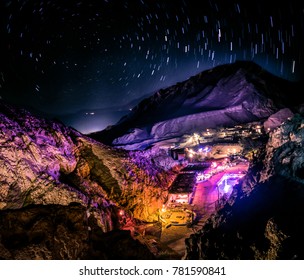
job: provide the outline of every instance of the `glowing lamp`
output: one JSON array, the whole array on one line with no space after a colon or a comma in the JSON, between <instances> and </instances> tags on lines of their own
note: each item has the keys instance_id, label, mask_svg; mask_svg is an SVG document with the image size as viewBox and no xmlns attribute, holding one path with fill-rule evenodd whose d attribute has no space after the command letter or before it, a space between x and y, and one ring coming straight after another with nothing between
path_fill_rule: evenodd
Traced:
<instances>
[{"instance_id":1,"label":"glowing lamp","mask_svg":"<svg viewBox=\"0 0 304 280\"><path fill-rule=\"evenodd\" d=\"M210 148L206 147L202 150L207 153L208 152L210 151Z\"/></svg>"},{"instance_id":2,"label":"glowing lamp","mask_svg":"<svg viewBox=\"0 0 304 280\"><path fill-rule=\"evenodd\" d=\"M223 191L224 189L224 193L227 193L231 190L232 186L228 184L225 184Z\"/></svg>"}]
</instances>

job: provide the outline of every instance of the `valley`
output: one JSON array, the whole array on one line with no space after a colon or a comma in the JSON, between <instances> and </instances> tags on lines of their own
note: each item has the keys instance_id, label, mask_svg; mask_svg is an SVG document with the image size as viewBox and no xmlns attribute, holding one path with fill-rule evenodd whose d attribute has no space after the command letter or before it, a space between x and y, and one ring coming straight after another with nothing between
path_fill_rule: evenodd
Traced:
<instances>
[{"instance_id":1,"label":"valley","mask_svg":"<svg viewBox=\"0 0 304 280\"><path fill-rule=\"evenodd\" d=\"M243 145L237 142L243 137L249 137L258 141L262 141L267 136L262 131L261 126L257 123L248 125L225 129L225 128L209 130L201 134L207 136L207 141L205 141L196 133L190 137L183 137L187 141L175 143L174 147L167 152L179 160L184 166L179 172L169 189L167 200L158 211L159 213L158 223L161 222L161 231L154 234L152 230L148 231L152 235L143 235L138 239L148 245L155 254L157 258L171 258L182 259L185 255L186 246L185 239L202 228L207 220L226 203L233 191L233 187L246 175L249 167L249 159L245 157L245 151L249 155L252 151L249 146L244 149ZM224 143L219 135L225 135L225 141ZM255 127L252 132L249 128ZM241 134L241 138L236 136ZM165 145L162 149L166 149ZM149 225L150 228L154 227Z\"/></svg>"},{"instance_id":2,"label":"valley","mask_svg":"<svg viewBox=\"0 0 304 280\"><path fill-rule=\"evenodd\" d=\"M85 135L59 121L39 117L22 108L0 101L0 259L97 259L161 260L172 259L295 259L304 258L303 227L303 176L304 156L302 147L304 139L303 98L298 92L296 84L277 78L251 62L237 62L232 64L219 66L201 73L166 89L162 89L141 101L118 122L102 131Z\"/></svg>"}]
</instances>

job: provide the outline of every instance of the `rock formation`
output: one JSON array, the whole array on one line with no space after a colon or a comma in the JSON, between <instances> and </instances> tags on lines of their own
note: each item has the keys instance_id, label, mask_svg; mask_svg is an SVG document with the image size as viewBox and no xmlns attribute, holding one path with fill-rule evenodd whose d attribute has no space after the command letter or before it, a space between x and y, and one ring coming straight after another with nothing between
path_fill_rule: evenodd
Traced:
<instances>
[{"instance_id":1,"label":"rock formation","mask_svg":"<svg viewBox=\"0 0 304 280\"><path fill-rule=\"evenodd\" d=\"M260 155L256 158L243 182L239 184L224 207L211 217L205 226L197 233L192 235L186 242L187 248L186 259L304 259L304 243L303 239L304 229L303 222L304 210L303 206L304 202L304 156L302 147L304 142L304 118L296 114L293 118L271 132L269 140L265 148L260 151Z\"/></svg>"},{"instance_id":2,"label":"rock formation","mask_svg":"<svg viewBox=\"0 0 304 280\"><path fill-rule=\"evenodd\" d=\"M219 66L201 73L183 82L157 92L152 96L145 99L132 109L132 112L121 119L117 124L97 133L92 133L90 136L102 142L130 150L143 149L152 146L157 142L195 132L208 128L220 126L232 126L237 124L264 120L281 109L286 108L295 109L304 99L295 89L297 85L274 76L264 70L254 63L239 61L233 64Z\"/></svg>"},{"instance_id":3,"label":"rock formation","mask_svg":"<svg viewBox=\"0 0 304 280\"><path fill-rule=\"evenodd\" d=\"M20 209L10 210L2 210L0 217L0 234L1 238L0 249L0 259L6 259L33 260L37 259L62 260L91 259L154 259L153 254L143 245L138 241L133 239L128 231L116 229L108 232L104 232L97 219L88 217L88 210L83 206L77 203L73 203L67 206L57 205L30 205Z\"/></svg>"},{"instance_id":4,"label":"rock formation","mask_svg":"<svg viewBox=\"0 0 304 280\"><path fill-rule=\"evenodd\" d=\"M279 126L284 122L289 119L293 117L294 113L289 109L287 108L283 108L285 109L282 109L270 116L269 117L264 123L264 130L267 131L273 130L273 129L278 127Z\"/></svg>"},{"instance_id":5,"label":"rock formation","mask_svg":"<svg viewBox=\"0 0 304 280\"><path fill-rule=\"evenodd\" d=\"M155 144L166 139L172 139L212 126L225 126L265 119L265 128L270 128L270 139L265 149L261 148L243 182L237 186L225 206L212 217L200 232L193 235L186 241L187 249L186 259L303 259L304 244L301 238L304 233L302 218L304 172L303 137L304 120L297 113L303 110L301 95L292 89L293 84L272 76L253 63L239 62L235 64L220 66L200 74L165 90L160 91L138 104L131 113L114 126L90 136L105 142L98 142L59 122L39 118L26 111L0 102L0 259L151 259L155 257L139 237L135 238L141 222L157 222L160 210L168 195L168 189L182 167ZM158 224L149 231L158 236L162 227ZM107 143L123 148L111 147ZM291 94L285 94L288 88Z\"/></svg>"},{"instance_id":6,"label":"rock formation","mask_svg":"<svg viewBox=\"0 0 304 280\"><path fill-rule=\"evenodd\" d=\"M0 103L0 226L0 258L76 259L81 258L132 258L130 254L134 253L133 258L151 257L146 247L136 245L138 241L133 240L130 232L120 232L128 224L135 224L136 219L147 222L157 221L159 209L166 198L168 187L175 177L179 166L162 151L156 150L144 152L129 152L112 148L99 143L60 123L37 118L27 111ZM105 240L111 240L111 232L114 239L122 238L121 242L135 248L129 251L116 247L123 253L120 257L110 249L101 249L108 246ZM141 257L139 257L137 251L141 251ZM96 252L98 246L100 252Z\"/></svg>"}]
</instances>

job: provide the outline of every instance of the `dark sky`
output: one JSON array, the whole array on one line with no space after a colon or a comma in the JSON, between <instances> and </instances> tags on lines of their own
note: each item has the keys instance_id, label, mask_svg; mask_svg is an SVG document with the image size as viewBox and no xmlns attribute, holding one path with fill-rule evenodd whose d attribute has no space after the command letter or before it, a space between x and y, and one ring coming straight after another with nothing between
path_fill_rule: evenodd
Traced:
<instances>
[{"instance_id":1,"label":"dark sky","mask_svg":"<svg viewBox=\"0 0 304 280\"><path fill-rule=\"evenodd\" d=\"M71 114L68 123L85 132L101 129L115 120L115 115L111 116L111 107L119 107L124 110L128 110L129 102L157 90L174 84L202 71L224 63L230 63L236 60L253 60L274 74L289 80L297 80L302 78L304 66L304 6L303 1L284 1L271 6L265 1L234 1L224 0L220 1L142 0L117 1L113 0L94 0L74 1L52 0L2 0L0 6L1 35L0 92L1 98L25 106L30 106L40 111L58 115ZM87 119L80 127L80 122L89 115L93 119Z\"/></svg>"}]
</instances>

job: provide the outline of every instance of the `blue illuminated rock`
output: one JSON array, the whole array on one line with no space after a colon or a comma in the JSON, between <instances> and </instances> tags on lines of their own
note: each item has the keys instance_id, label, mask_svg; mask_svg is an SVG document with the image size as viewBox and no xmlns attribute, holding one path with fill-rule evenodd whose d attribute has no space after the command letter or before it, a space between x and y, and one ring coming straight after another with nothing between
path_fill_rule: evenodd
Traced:
<instances>
[{"instance_id":1,"label":"blue illuminated rock","mask_svg":"<svg viewBox=\"0 0 304 280\"><path fill-rule=\"evenodd\" d=\"M186 241L187 253L185 259L215 259L246 260L250 259L279 260L304 259L304 242L303 238L304 232L303 220L304 212L304 155L303 151L304 137L304 120L302 116L296 114L292 119L288 120L282 125L274 129L271 133L266 147L262 148L259 156L255 159L242 183L234 187L234 191L224 206L211 217L198 233L192 235Z\"/></svg>"}]
</instances>

